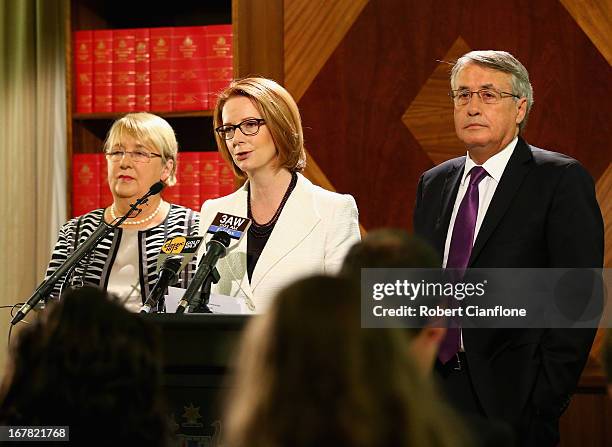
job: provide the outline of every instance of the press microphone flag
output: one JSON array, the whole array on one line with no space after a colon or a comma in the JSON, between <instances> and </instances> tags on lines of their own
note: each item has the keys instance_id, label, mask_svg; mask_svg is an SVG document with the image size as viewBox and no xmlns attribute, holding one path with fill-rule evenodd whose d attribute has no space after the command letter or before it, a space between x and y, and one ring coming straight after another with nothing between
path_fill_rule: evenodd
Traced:
<instances>
[{"instance_id":1,"label":"press microphone flag","mask_svg":"<svg viewBox=\"0 0 612 447\"><path fill-rule=\"evenodd\" d=\"M56 284L61 278L71 270L112 230L120 226L139 205L146 203L149 197L158 193L164 188L164 183L160 181L151 186L148 192L134 203L130 205L130 210L123 216L111 225L107 224L103 219L100 225L58 268L53 274L39 285L33 294L15 315L11 321L11 325L14 325L23 319L38 302L48 297Z\"/></svg>"},{"instance_id":2,"label":"press microphone flag","mask_svg":"<svg viewBox=\"0 0 612 447\"><path fill-rule=\"evenodd\" d=\"M163 244L157 260L157 271L159 272L166 258L178 255L183 259L179 270L179 274L196 255L201 243L204 238L201 236L177 236L167 239Z\"/></svg>"},{"instance_id":3,"label":"press microphone flag","mask_svg":"<svg viewBox=\"0 0 612 447\"><path fill-rule=\"evenodd\" d=\"M216 215L206 233L214 234L219 231L223 231L230 235L232 239L240 240L247 230L251 223L250 219L220 212Z\"/></svg>"},{"instance_id":4,"label":"press microphone flag","mask_svg":"<svg viewBox=\"0 0 612 447\"><path fill-rule=\"evenodd\" d=\"M151 313L157 306L165 291L168 286L173 284L178 275L189 263L194 258L203 239L201 236L176 236L166 240L162 246L157 262L157 270L159 278L153 289L151 291L140 311L142 313Z\"/></svg>"}]
</instances>

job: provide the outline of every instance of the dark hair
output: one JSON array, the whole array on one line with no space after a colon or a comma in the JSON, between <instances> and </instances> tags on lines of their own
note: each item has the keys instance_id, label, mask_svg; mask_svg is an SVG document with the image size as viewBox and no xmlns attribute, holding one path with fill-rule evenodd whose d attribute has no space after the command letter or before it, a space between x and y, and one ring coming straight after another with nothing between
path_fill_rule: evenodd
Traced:
<instances>
[{"instance_id":1,"label":"dark hair","mask_svg":"<svg viewBox=\"0 0 612 447\"><path fill-rule=\"evenodd\" d=\"M437 268L441 266L441 262L437 253L429 244L416 236L408 234L405 230L387 228L372 231L367 234L363 240L352 246L344 260L341 270L341 275L347 276L359 279L361 275L361 268Z\"/></svg>"},{"instance_id":2,"label":"dark hair","mask_svg":"<svg viewBox=\"0 0 612 447\"><path fill-rule=\"evenodd\" d=\"M324 445L369 447L374 446L436 446L459 445L461 429L454 433L455 423L448 410L440 405L427 379L412 365L404 332L391 329L361 329L360 324L359 290L354 282L345 278L315 276L298 281L282 290L267 313L251 320L242 340L235 381L226 409L227 443L230 447L299 447ZM435 420L445 422L440 426Z\"/></svg>"},{"instance_id":3,"label":"dark hair","mask_svg":"<svg viewBox=\"0 0 612 447\"><path fill-rule=\"evenodd\" d=\"M86 287L64 293L60 302L50 304L38 321L23 329L13 347L10 368L5 378L0 416L0 423L11 425L58 425L70 427L70 439L98 443L137 443L158 446L167 445L169 438L168 418L161 395L162 375L160 346L156 329L137 315L130 313L115 299L97 288Z\"/></svg>"},{"instance_id":4,"label":"dark hair","mask_svg":"<svg viewBox=\"0 0 612 447\"><path fill-rule=\"evenodd\" d=\"M349 278L358 283L361 281L361 268L385 268L436 269L441 267L441 261L437 253L428 243L416 236L410 234L404 230L399 229L385 228L369 232L363 239L352 246L344 261L339 275ZM412 328L405 328L406 333L415 337L420 331L416 326ZM421 323L424 327L428 322L428 318L423 318ZM412 318L413 323L418 319Z\"/></svg>"}]
</instances>

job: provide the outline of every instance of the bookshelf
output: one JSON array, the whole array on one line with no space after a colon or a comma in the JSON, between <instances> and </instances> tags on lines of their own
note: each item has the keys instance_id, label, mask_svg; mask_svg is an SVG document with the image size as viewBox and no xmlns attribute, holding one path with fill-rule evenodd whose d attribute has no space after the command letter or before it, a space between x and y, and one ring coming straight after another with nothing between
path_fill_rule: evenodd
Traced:
<instances>
[{"instance_id":1,"label":"bookshelf","mask_svg":"<svg viewBox=\"0 0 612 447\"><path fill-rule=\"evenodd\" d=\"M270 77L283 83L283 0L217 0L213 1L183 0L165 6L112 0L71 0L66 19L66 59L67 63L66 78L67 106L67 191L68 219L72 214L72 154L100 152L105 137L113 121L125 113L76 113L76 96L74 78L73 31L84 30L200 26L222 24L231 24L233 37L233 67L234 77L241 77L253 74ZM180 151L196 152L215 151L216 147L213 132L211 105L207 110L161 112L151 111L167 120L176 132Z\"/></svg>"}]
</instances>

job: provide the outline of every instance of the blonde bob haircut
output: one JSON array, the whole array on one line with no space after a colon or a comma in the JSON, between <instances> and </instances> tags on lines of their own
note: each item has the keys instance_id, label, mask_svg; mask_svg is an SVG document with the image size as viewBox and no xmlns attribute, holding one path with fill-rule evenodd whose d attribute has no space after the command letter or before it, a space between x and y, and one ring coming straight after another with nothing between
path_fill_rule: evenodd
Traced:
<instances>
[{"instance_id":1,"label":"blonde bob haircut","mask_svg":"<svg viewBox=\"0 0 612 447\"><path fill-rule=\"evenodd\" d=\"M306 155L300 114L296 103L287 90L273 80L259 77L249 77L232 81L229 87L219 94L214 113L213 120L215 129L224 124L222 114L225 103L232 97L245 97L249 99L265 121L274 143L277 154L278 168L285 168L292 172L301 172L306 166ZM231 166L236 176L244 179L247 175L236 166L227 145L227 141L215 132L215 136L219 150L222 156Z\"/></svg>"},{"instance_id":2,"label":"blonde bob haircut","mask_svg":"<svg viewBox=\"0 0 612 447\"><path fill-rule=\"evenodd\" d=\"M121 144L122 137L127 134L140 142L149 150L158 150L161 156L162 165L165 166L168 160L172 160L173 164L169 177L165 182L167 186L173 186L176 182L177 159L178 145L174 131L167 121L156 115L144 112L138 113L130 113L115 121L108 133L104 146L104 151L107 152L116 146Z\"/></svg>"}]
</instances>

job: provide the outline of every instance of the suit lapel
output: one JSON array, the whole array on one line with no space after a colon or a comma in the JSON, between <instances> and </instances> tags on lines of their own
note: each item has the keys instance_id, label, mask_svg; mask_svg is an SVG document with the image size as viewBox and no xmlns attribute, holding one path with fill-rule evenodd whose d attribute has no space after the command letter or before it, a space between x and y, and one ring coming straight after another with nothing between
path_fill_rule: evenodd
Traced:
<instances>
[{"instance_id":1,"label":"suit lapel","mask_svg":"<svg viewBox=\"0 0 612 447\"><path fill-rule=\"evenodd\" d=\"M442 200L440 212L436 224L435 244L440 253L444 253L444 249L451 217L455 201L464 169L465 163L465 156L461 162L450 169L446 176L442 192Z\"/></svg>"},{"instance_id":2,"label":"suit lapel","mask_svg":"<svg viewBox=\"0 0 612 447\"><path fill-rule=\"evenodd\" d=\"M298 180L295 188L288 199L256 265L252 276L251 289L255 290L271 269L283 258L302 242L305 237L312 232L321 219L314 206L314 200L312 186L308 180L298 174Z\"/></svg>"},{"instance_id":3,"label":"suit lapel","mask_svg":"<svg viewBox=\"0 0 612 447\"><path fill-rule=\"evenodd\" d=\"M247 234L244 235L237 245L231 245L226 256L220 261L225 264L226 270L230 272L233 281L243 292L247 296L253 300L253 293L246 274L246 262L247 240ZM246 188L248 181L235 194L235 199L220 212L242 217L247 217L247 201L248 193Z\"/></svg>"},{"instance_id":4,"label":"suit lapel","mask_svg":"<svg viewBox=\"0 0 612 447\"><path fill-rule=\"evenodd\" d=\"M520 137L512 155L509 160L486 213L479 231L470 256L470 260L467 266L471 266L474 261L501 220L504 216L524 179L532 166L529 162L533 159L529 146Z\"/></svg>"}]
</instances>

